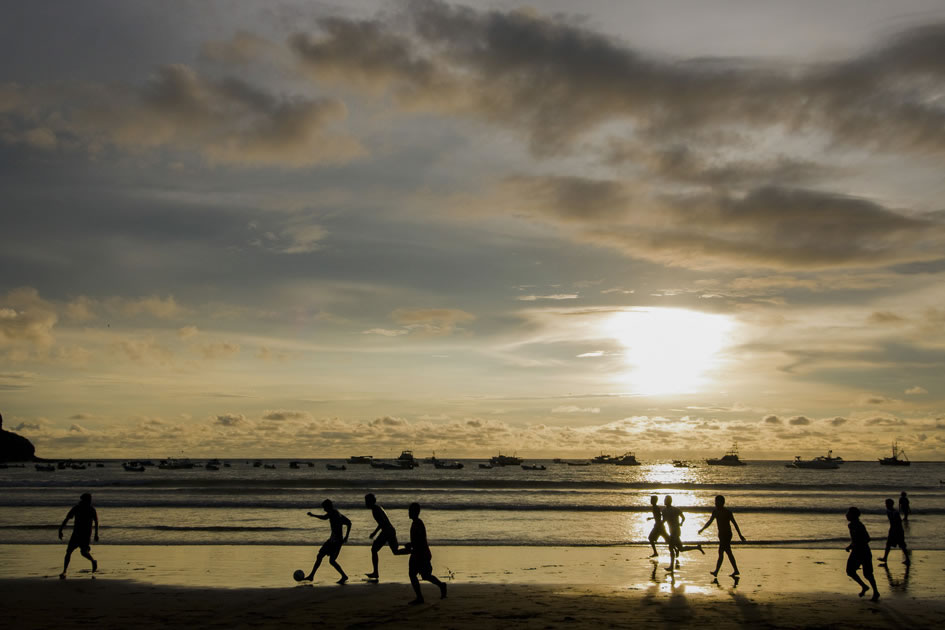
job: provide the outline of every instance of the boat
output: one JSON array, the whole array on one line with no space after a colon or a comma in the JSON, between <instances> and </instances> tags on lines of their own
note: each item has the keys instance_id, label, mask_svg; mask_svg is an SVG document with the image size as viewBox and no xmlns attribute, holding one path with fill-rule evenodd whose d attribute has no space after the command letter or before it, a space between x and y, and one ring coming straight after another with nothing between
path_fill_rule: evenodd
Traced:
<instances>
[{"instance_id":1,"label":"boat","mask_svg":"<svg viewBox=\"0 0 945 630\"><path fill-rule=\"evenodd\" d=\"M500 454L490 459L490 463L494 466L514 466L521 465L524 461L516 456L508 456Z\"/></svg>"},{"instance_id":2,"label":"boat","mask_svg":"<svg viewBox=\"0 0 945 630\"><path fill-rule=\"evenodd\" d=\"M566 462L568 466L590 466L592 462L588 461L568 461Z\"/></svg>"},{"instance_id":3,"label":"boat","mask_svg":"<svg viewBox=\"0 0 945 630\"><path fill-rule=\"evenodd\" d=\"M276 469L276 465L274 464L265 464L263 467L263 468L271 470Z\"/></svg>"},{"instance_id":4,"label":"boat","mask_svg":"<svg viewBox=\"0 0 945 630\"><path fill-rule=\"evenodd\" d=\"M404 461L399 460L389 461L378 461L371 461L371 467L376 469L393 470L412 470L415 466L414 464Z\"/></svg>"},{"instance_id":5,"label":"boat","mask_svg":"<svg viewBox=\"0 0 945 630\"><path fill-rule=\"evenodd\" d=\"M72 464L70 469L77 470L85 470L87 467L83 464Z\"/></svg>"},{"instance_id":6,"label":"boat","mask_svg":"<svg viewBox=\"0 0 945 630\"><path fill-rule=\"evenodd\" d=\"M139 462L134 461L130 462L126 462L122 464L123 469L128 472L143 472L146 468Z\"/></svg>"},{"instance_id":7,"label":"boat","mask_svg":"<svg viewBox=\"0 0 945 630\"><path fill-rule=\"evenodd\" d=\"M327 470L339 471L343 471L347 470L346 466L343 464L339 465L329 463L325 465Z\"/></svg>"},{"instance_id":8,"label":"boat","mask_svg":"<svg viewBox=\"0 0 945 630\"><path fill-rule=\"evenodd\" d=\"M403 450L399 457L395 460L400 463L401 467L411 469L420 465L413 455L412 451L408 450Z\"/></svg>"},{"instance_id":9,"label":"boat","mask_svg":"<svg viewBox=\"0 0 945 630\"><path fill-rule=\"evenodd\" d=\"M732 448L721 458L711 458L706 460L708 465L719 466L743 466L747 464L740 460L738 454L737 443L733 443Z\"/></svg>"},{"instance_id":10,"label":"boat","mask_svg":"<svg viewBox=\"0 0 945 630\"><path fill-rule=\"evenodd\" d=\"M158 463L158 468L168 470L190 469L194 468L194 463L187 459L182 459L168 458Z\"/></svg>"},{"instance_id":11,"label":"boat","mask_svg":"<svg viewBox=\"0 0 945 630\"><path fill-rule=\"evenodd\" d=\"M688 462L681 460L673 460L673 466L676 468L689 468L690 464Z\"/></svg>"},{"instance_id":12,"label":"boat","mask_svg":"<svg viewBox=\"0 0 945 630\"><path fill-rule=\"evenodd\" d=\"M832 451L828 451L828 456L818 456L811 460L802 460L800 456L796 456L793 462L784 466L789 468L806 469L829 470L838 469L841 463L832 457Z\"/></svg>"},{"instance_id":13,"label":"boat","mask_svg":"<svg viewBox=\"0 0 945 630\"><path fill-rule=\"evenodd\" d=\"M889 457L885 457L878 460L880 465L889 466L909 466L911 463L904 452L898 446L898 442L894 442L892 446L892 455Z\"/></svg>"},{"instance_id":14,"label":"boat","mask_svg":"<svg viewBox=\"0 0 945 630\"><path fill-rule=\"evenodd\" d=\"M298 469L301 467L300 466L299 462L295 461L291 461L293 462L290 462L289 467L292 469Z\"/></svg>"},{"instance_id":15,"label":"boat","mask_svg":"<svg viewBox=\"0 0 945 630\"><path fill-rule=\"evenodd\" d=\"M601 453L599 456L594 457L589 461L593 464L611 464L616 463L616 458L612 456Z\"/></svg>"},{"instance_id":16,"label":"boat","mask_svg":"<svg viewBox=\"0 0 945 630\"><path fill-rule=\"evenodd\" d=\"M546 466L542 465L535 464L531 465L524 464L520 466L523 470L536 471L542 471L546 470Z\"/></svg>"},{"instance_id":17,"label":"boat","mask_svg":"<svg viewBox=\"0 0 945 630\"><path fill-rule=\"evenodd\" d=\"M436 469L458 470L464 468L464 464L460 462L456 461L449 461L437 460L434 464Z\"/></svg>"},{"instance_id":18,"label":"boat","mask_svg":"<svg viewBox=\"0 0 945 630\"><path fill-rule=\"evenodd\" d=\"M478 465L479 469L491 469L494 467L493 464L489 463L479 463Z\"/></svg>"},{"instance_id":19,"label":"boat","mask_svg":"<svg viewBox=\"0 0 945 630\"><path fill-rule=\"evenodd\" d=\"M262 466L262 462L260 460L256 460L252 464L254 468L258 468Z\"/></svg>"},{"instance_id":20,"label":"boat","mask_svg":"<svg viewBox=\"0 0 945 630\"><path fill-rule=\"evenodd\" d=\"M105 467L104 463L97 463L95 464L96 468L103 468Z\"/></svg>"},{"instance_id":21,"label":"boat","mask_svg":"<svg viewBox=\"0 0 945 630\"><path fill-rule=\"evenodd\" d=\"M614 464L620 466L637 466L641 465L632 452L628 452L623 455L614 459Z\"/></svg>"},{"instance_id":22,"label":"boat","mask_svg":"<svg viewBox=\"0 0 945 630\"><path fill-rule=\"evenodd\" d=\"M51 472L56 470L56 466L53 464L35 464L35 469L38 471L47 472Z\"/></svg>"},{"instance_id":23,"label":"boat","mask_svg":"<svg viewBox=\"0 0 945 630\"><path fill-rule=\"evenodd\" d=\"M220 466L216 464L209 462L205 465L205 469L209 471L218 471L220 470Z\"/></svg>"},{"instance_id":24,"label":"boat","mask_svg":"<svg viewBox=\"0 0 945 630\"><path fill-rule=\"evenodd\" d=\"M351 464L370 464L373 460L373 456L350 456L346 461L346 463Z\"/></svg>"},{"instance_id":25,"label":"boat","mask_svg":"<svg viewBox=\"0 0 945 630\"><path fill-rule=\"evenodd\" d=\"M558 464L563 464L567 462L561 458L554 458L553 461L553 463Z\"/></svg>"}]
</instances>

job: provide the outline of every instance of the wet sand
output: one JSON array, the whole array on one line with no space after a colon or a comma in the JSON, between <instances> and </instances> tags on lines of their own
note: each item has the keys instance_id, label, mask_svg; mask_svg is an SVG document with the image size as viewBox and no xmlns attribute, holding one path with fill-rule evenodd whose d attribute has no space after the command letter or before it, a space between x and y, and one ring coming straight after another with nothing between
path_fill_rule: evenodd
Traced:
<instances>
[{"instance_id":1,"label":"wet sand","mask_svg":"<svg viewBox=\"0 0 945 630\"><path fill-rule=\"evenodd\" d=\"M769 627L928 628L945 626L945 551L915 551L908 573L896 551L888 568L875 567L881 598L877 604L857 597L857 586L845 576L843 550L816 550L736 548L742 578L723 577L713 584L714 549L684 555L682 567L673 575L665 570L666 557L651 563L644 548L434 547L434 573L449 580L449 598L441 601L436 587L424 583L425 605L407 606L414 594L406 582L406 560L381 552L381 585L359 581L370 564L368 547L346 547L339 559L353 580L342 587L334 584L337 574L324 564L313 585L294 583L289 575L296 568L309 569L313 550L305 547L126 547L101 545L92 549L102 568L93 580L86 561L75 554L68 580L56 579L62 547L14 545L0 547L0 589L10 628L95 626L101 628L153 628L182 624L192 627L264 627L316 623L349 627L386 625L454 628L545 627L624 627L655 624L659 627L706 625L717 627Z\"/></svg>"}]
</instances>

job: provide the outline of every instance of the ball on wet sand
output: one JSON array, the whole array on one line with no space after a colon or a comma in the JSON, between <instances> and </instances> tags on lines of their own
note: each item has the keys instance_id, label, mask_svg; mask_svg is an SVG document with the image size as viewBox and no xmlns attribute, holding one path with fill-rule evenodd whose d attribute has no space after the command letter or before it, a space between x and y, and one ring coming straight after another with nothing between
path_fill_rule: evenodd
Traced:
<instances>
[{"instance_id":1,"label":"ball on wet sand","mask_svg":"<svg viewBox=\"0 0 945 630\"><path fill-rule=\"evenodd\" d=\"M301 581L304 579L305 575L304 571L300 569L298 569L294 571L293 576L296 582L297 581Z\"/></svg>"}]
</instances>

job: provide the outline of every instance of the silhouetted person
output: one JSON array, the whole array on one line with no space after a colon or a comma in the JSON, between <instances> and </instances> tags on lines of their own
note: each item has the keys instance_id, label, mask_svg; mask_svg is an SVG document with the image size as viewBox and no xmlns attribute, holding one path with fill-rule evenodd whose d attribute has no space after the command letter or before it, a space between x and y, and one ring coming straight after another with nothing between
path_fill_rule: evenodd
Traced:
<instances>
[{"instance_id":1,"label":"silhouetted person","mask_svg":"<svg viewBox=\"0 0 945 630\"><path fill-rule=\"evenodd\" d=\"M365 505L370 509L377 524L376 529L370 534L370 538L374 539L371 549L373 568L373 572L365 575L370 579L379 579L378 564L379 560L378 553L385 545L389 545L393 553L397 552L398 545L395 528L392 525L386 513L381 506L377 504L375 495L370 493L365 496Z\"/></svg>"},{"instance_id":2,"label":"silhouetted person","mask_svg":"<svg viewBox=\"0 0 945 630\"><path fill-rule=\"evenodd\" d=\"M894 501L891 499L886 499L885 503L886 509L886 514L890 525L887 537L884 554L880 560L881 566L885 566L890 551L892 547L899 547L903 552L905 558L904 563L909 566L910 562L909 555L904 537L904 532L902 520L898 512L894 507Z\"/></svg>"},{"instance_id":3,"label":"silhouetted person","mask_svg":"<svg viewBox=\"0 0 945 630\"><path fill-rule=\"evenodd\" d=\"M647 520L654 520L654 526L649 534L648 539L653 551L650 557L656 557L659 555L655 544L661 536L668 544L670 538L666 532L660 507L658 505L658 497L653 494L650 498L651 506L652 516L647 518Z\"/></svg>"},{"instance_id":4,"label":"silhouetted person","mask_svg":"<svg viewBox=\"0 0 945 630\"><path fill-rule=\"evenodd\" d=\"M911 512L910 503L909 499L905 491L902 491L900 495L898 507L899 507L899 511L902 517L902 520L904 525L908 524L908 519Z\"/></svg>"},{"instance_id":5,"label":"silhouetted person","mask_svg":"<svg viewBox=\"0 0 945 630\"><path fill-rule=\"evenodd\" d=\"M420 587L418 576L438 586L441 594L441 598L447 598L447 585L432 574L432 555L428 542L424 523L419 517L421 509L419 503L413 502L408 509L408 516L413 521L410 530L410 543L393 553L400 555L410 554L408 571L411 584L417 597L408 604L417 605L424 602Z\"/></svg>"},{"instance_id":6,"label":"silhouetted person","mask_svg":"<svg viewBox=\"0 0 945 630\"><path fill-rule=\"evenodd\" d=\"M673 571L677 566L677 558L681 553L694 550L698 550L704 553L700 545L692 547L683 547L681 540L681 526L686 520L682 510L672 505L672 497L667 495L664 499L664 507L662 510L663 521L668 528L669 538L669 545L671 557L670 566L666 569Z\"/></svg>"},{"instance_id":7,"label":"silhouetted person","mask_svg":"<svg viewBox=\"0 0 945 630\"><path fill-rule=\"evenodd\" d=\"M307 511L307 516L329 521L331 530L330 538L323 544L318 553L312 571L303 580L312 581L325 555L329 556L329 563L338 571L341 576L337 583L342 585L349 579L342 568L336 561L343 544L347 543L352 523L336 509L330 500L326 499L321 503L326 515L318 515ZM342 537L342 525L347 528Z\"/></svg>"},{"instance_id":8,"label":"silhouetted person","mask_svg":"<svg viewBox=\"0 0 945 630\"><path fill-rule=\"evenodd\" d=\"M723 563L724 555L728 556L733 569L732 577L738 577L739 571L731 547L732 537L732 527L733 525L743 543L745 540L731 511L725 507L725 497L719 494L715 498L715 507L708 522L699 530L700 535L714 520L717 525L719 543L718 558L715 570L710 573L716 578Z\"/></svg>"},{"instance_id":9,"label":"silhouetted person","mask_svg":"<svg viewBox=\"0 0 945 630\"><path fill-rule=\"evenodd\" d=\"M864 525L860 520L860 511L855 507L850 507L846 514L846 518L849 522L849 527L851 542L846 549L850 553L847 560L846 571L847 575L861 586L861 591L858 596L863 597L869 588L857 574L857 569L862 566L863 574L868 581L873 590L872 601L877 601L879 596L873 572L871 551L869 545L870 537Z\"/></svg>"},{"instance_id":10,"label":"silhouetted person","mask_svg":"<svg viewBox=\"0 0 945 630\"><path fill-rule=\"evenodd\" d=\"M94 522L94 541L98 542L99 538L98 531L99 523L96 510L92 505L92 498L90 493L82 493L79 503L72 507L61 524L58 532L59 540L63 539L63 529L70 519L74 518L73 529L67 548L64 560L63 570L59 577L65 579L67 571L73 551L78 548L82 556L91 561L93 574L97 569L97 562L90 553L90 544L92 536L92 528Z\"/></svg>"}]
</instances>

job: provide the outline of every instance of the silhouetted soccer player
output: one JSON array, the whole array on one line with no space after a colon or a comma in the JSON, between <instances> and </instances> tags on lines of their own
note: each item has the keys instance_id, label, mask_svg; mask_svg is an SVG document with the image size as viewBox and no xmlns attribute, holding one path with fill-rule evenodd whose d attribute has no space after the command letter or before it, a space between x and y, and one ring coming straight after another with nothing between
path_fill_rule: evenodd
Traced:
<instances>
[{"instance_id":1,"label":"silhouetted soccer player","mask_svg":"<svg viewBox=\"0 0 945 630\"><path fill-rule=\"evenodd\" d=\"M652 516L647 518L647 520L654 520L654 526L649 534L648 539L652 548L653 552L650 557L656 557L659 555L655 545L657 541L661 536L668 544L669 538L664 526L662 513L658 504L658 497L653 494L650 498L651 504Z\"/></svg>"},{"instance_id":2,"label":"silhouetted soccer player","mask_svg":"<svg viewBox=\"0 0 945 630\"><path fill-rule=\"evenodd\" d=\"M421 509L419 503L413 502L408 509L408 515L412 521L410 532L410 543L393 553L400 555L410 554L408 571L410 580L416 596L409 604L416 605L424 602L417 576L438 586L441 594L441 598L447 598L447 585L432 574L432 554L429 547L424 523L419 517Z\"/></svg>"},{"instance_id":3,"label":"silhouetted soccer player","mask_svg":"<svg viewBox=\"0 0 945 630\"><path fill-rule=\"evenodd\" d=\"M664 499L664 507L662 511L664 522L668 527L669 537L669 545L671 557L670 566L666 569L673 571L678 563L677 558L681 553L694 550L698 550L704 554L701 545L697 545L693 547L683 547L681 540L681 526L685 520L685 516L681 509L672 505L672 497L667 495Z\"/></svg>"},{"instance_id":4,"label":"silhouetted soccer player","mask_svg":"<svg viewBox=\"0 0 945 630\"><path fill-rule=\"evenodd\" d=\"M342 545L347 542L351 527L351 522L336 509L330 500L326 499L322 503L322 507L326 511L326 515L318 515L307 511L307 516L329 521L331 530L330 538L323 544L319 551L312 570L303 580L312 581L325 555L329 556L329 563L338 571L341 576L337 583L342 585L347 581L348 577L336 560L341 550ZM343 524L347 529L342 537L342 528Z\"/></svg>"},{"instance_id":5,"label":"silhouetted soccer player","mask_svg":"<svg viewBox=\"0 0 945 630\"><path fill-rule=\"evenodd\" d=\"M902 516L902 520L904 525L908 523L908 518L911 512L910 503L909 499L905 491L902 491L900 495L899 502L899 511Z\"/></svg>"},{"instance_id":6,"label":"silhouetted soccer player","mask_svg":"<svg viewBox=\"0 0 945 630\"><path fill-rule=\"evenodd\" d=\"M904 537L904 532L902 520L899 514L894 508L894 501L891 499L885 499L886 513L890 525L885 546L884 554L880 561L881 566L885 566L888 555L892 547L899 547L903 552L905 558L904 563L909 566L910 562L909 555Z\"/></svg>"},{"instance_id":7,"label":"silhouetted soccer player","mask_svg":"<svg viewBox=\"0 0 945 630\"><path fill-rule=\"evenodd\" d=\"M371 493L365 495L365 505L370 509L377 524L376 529L370 534L370 538L374 539L377 534L380 533L372 544L371 550L373 567L373 572L365 575L371 579L379 579L378 564L379 561L378 552L385 544L390 546L392 552L396 554L398 546L395 529L392 525L386 513L381 506L377 504L375 495Z\"/></svg>"},{"instance_id":8,"label":"silhouetted soccer player","mask_svg":"<svg viewBox=\"0 0 945 630\"><path fill-rule=\"evenodd\" d=\"M873 590L872 601L877 601L879 596L873 572L871 551L869 547L870 537L864 525L859 519L861 514L857 507L850 507L846 514L846 518L849 522L849 527L851 542L846 549L850 554L847 561L846 570L847 575L861 586L861 591L858 596L863 597L869 588L857 574L857 569L862 566L863 573Z\"/></svg>"},{"instance_id":9,"label":"silhouetted soccer player","mask_svg":"<svg viewBox=\"0 0 945 630\"><path fill-rule=\"evenodd\" d=\"M742 542L746 540L742 534L733 514L729 509L724 507L726 498L718 494L715 498L715 507L708 522L699 530L700 535L714 520L717 525L719 543L718 558L715 570L709 573L717 577L723 562L724 557L726 553L733 568L732 578L738 576L739 572L731 547L732 537L733 524Z\"/></svg>"},{"instance_id":10,"label":"silhouetted soccer player","mask_svg":"<svg viewBox=\"0 0 945 630\"><path fill-rule=\"evenodd\" d=\"M90 553L90 543L92 535L92 526L94 522L94 541L98 542L99 538L98 531L99 523L96 511L91 503L92 498L90 493L83 493L80 497L80 502L71 508L60 526L58 533L59 539L63 539L63 529L70 519L74 518L73 530L69 541L64 559L63 570L59 577L65 579L67 571L73 551L78 548L82 556L91 561L93 574L97 569L97 563Z\"/></svg>"}]
</instances>

